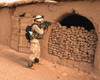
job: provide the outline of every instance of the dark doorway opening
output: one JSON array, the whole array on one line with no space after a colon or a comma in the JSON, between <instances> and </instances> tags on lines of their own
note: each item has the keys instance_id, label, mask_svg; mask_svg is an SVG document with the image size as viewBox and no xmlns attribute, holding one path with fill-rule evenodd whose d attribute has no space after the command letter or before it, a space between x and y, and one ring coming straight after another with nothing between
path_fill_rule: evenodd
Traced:
<instances>
[{"instance_id":1,"label":"dark doorway opening","mask_svg":"<svg viewBox=\"0 0 100 80\"><path fill-rule=\"evenodd\" d=\"M60 24L63 26L68 26L66 27L70 28L70 26L78 26L83 27L87 30L90 31L91 29L95 29L91 21L84 17L76 14L72 15L71 15L64 18L64 19L60 21Z\"/></svg>"}]
</instances>

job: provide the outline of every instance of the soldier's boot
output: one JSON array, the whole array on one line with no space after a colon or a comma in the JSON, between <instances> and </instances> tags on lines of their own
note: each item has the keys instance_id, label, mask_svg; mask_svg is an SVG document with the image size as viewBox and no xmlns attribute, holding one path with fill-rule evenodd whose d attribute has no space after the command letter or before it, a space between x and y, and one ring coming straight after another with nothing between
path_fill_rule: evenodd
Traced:
<instances>
[{"instance_id":1,"label":"soldier's boot","mask_svg":"<svg viewBox=\"0 0 100 80\"><path fill-rule=\"evenodd\" d=\"M39 60L39 58L35 58L35 63L37 63L41 65L42 64Z\"/></svg>"},{"instance_id":2,"label":"soldier's boot","mask_svg":"<svg viewBox=\"0 0 100 80\"><path fill-rule=\"evenodd\" d=\"M32 61L28 61L28 67L32 67L33 66L33 62Z\"/></svg>"},{"instance_id":3,"label":"soldier's boot","mask_svg":"<svg viewBox=\"0 0 100 80\"><path fill-rule=\"evenodd\" d=\"M32 61L28 61L28 67L34 70L37 69L33 66L34 64L34 62Z\"/></svg>"}]
</instances>

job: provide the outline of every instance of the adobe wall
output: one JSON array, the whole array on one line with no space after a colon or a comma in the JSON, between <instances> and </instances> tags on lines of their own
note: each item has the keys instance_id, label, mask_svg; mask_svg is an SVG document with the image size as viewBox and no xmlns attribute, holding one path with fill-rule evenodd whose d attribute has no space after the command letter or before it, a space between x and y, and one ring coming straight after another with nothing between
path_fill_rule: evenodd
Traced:
<instances>
[{"instance_id":1,"label":"adobe wall","mask_svg":"<svg viewBox=\"0 0 100 80\"><path fill-rule=\"evenodd\" d=\"M9 8L4 8L0 9L0 45L3 45L10 46L10 42L11 32L11 21L9 12Z\"/></svg>"},{"instance_id":2,"label":"adobe wall","mask_svg":"<svg viewBox=\"0 0 100 80\"><path fill-rule=\"evenodd\" d=\"M80 1L76 1L78 2L63 2L56 4L55 4L39 3L27 5L20 6L16 7L16 11L14 12L14 16L20 17L18 16L21 15L25 13L29 14L30 17L32 17L32 16L40 14L45 16L45 20L53 22L53 23L56 22L62 18L63 16L63 15L67 14L65 15L72 13L73 10L75 10L77 14L79 14L89 19L93 24L96 30L98 37L97 49L95 55L95 59L94 64L95 68L100 70L100 57L99 59L100 53L99 49L100 45L100 26L99 28L100 24L100 14L99 16L100 12L100 4L99 6L100 2L99 1L91 2L86 1L82 2ZM51 26L51 29L50 28L47 34L46 33L44 39L40 41L41 45L41 57L42 57L49 60L50 61L55 62L53 63L57 63L68 66L69 67L73 67L73 66L78 68L81 67L80 69L84 69L86 70L90 68L89 66L93 66L91 65L87 66L87 64L85 63L80 63L72 61L70 61L70 60L66 62L67 61L62 60L55 56L48 54L48 41L49 35L51 31L50 31L52 28Z\"/></svg>"},{"instance_id":3,"label":"adobe wall","mask_svg":"<svg viewBox=\"0 0 100 80\"><path fill-rule=\"evenodd\" d=\"M24 5L19 6L12 8L8 9L10 8L4 8L0 9L0 36L3 38L0 38L0 43L1 45L5 45L10 46L11 34L11 18L12 16L16 18L19 18L19 15L21 15L25 13L26 13L26 17L30 17L40 14L45 16L45 20L49 21L53 23L54 23L61 20L62 19L72 13L73 13L73 10L75 10L77 14L81 14L80 15L85 17L89 19L93 24L97 33L98 37L98 43L95 55L95 60L93 66L92 64L88 64L83 62L77 62L72 60L68 60L60 59L59 57L52 55L48 53L48 41L51 31L53 27L54 26L49 27L49 29L47 33L45 33L44 37L41 41L40 39L41 49L41 57L46 59L54 63L58 63L62 65L64 65L71 68L76 68L78 70L82 70L86 72L96 70L98 70L96 71L100 70L100 57L99 59L100 53L99 49L100 45L100 26L99 28L100 24L100 14L99 16L100 12L100 4L99 6L100 2L98 1L93 2L83 1L85 2L80 1L74 2L74 1L72 2L63 2L56 4L43 3L39 3ZM95 66L95 70L94 68Z\"/></svg>"}]
</instances>

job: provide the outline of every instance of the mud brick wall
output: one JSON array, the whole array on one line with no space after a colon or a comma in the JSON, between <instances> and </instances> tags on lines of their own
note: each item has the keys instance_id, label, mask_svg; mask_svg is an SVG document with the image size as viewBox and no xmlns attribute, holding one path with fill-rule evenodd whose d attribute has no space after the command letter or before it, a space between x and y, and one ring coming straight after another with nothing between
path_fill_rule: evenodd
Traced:
<instances>
[{"instance_id":1,"label":"mud brick wall","mask_svg":"<svg viewBox=\"0 0 100 80\"><path fill-rule=\"evenodd\" d=\"M48 49L48 53L52 54L53 55L57 56L62 59L62 58L67 59L78 61L81 61L89 63L93 63L94 60L95 50L97 43L97 36L95 30L93 30L93 29L89 31L84 28L85 27L76 26L72 26L69 28L66 27L68 26L61 26L58 22L53 28L51 32L51 34L49 38Z\"/></svg>"}]
</instances>

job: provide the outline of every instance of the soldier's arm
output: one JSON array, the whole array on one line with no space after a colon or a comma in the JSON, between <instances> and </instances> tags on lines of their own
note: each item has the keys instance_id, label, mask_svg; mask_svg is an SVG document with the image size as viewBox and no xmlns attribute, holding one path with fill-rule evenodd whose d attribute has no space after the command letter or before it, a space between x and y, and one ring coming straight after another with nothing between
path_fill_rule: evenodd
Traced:
<instances>
[{"instance_id":1,"label":"soldier's arm","mask_svg":"<svg viewBox=\"0 0 100 80\"><path fill-rule=\"evenodd\" d=\"M43 28L40 29L37 25L33 25L32 27L32 31L35 31L39 34L43 34L44 32Z\"/></svg>"}]
</instances>

